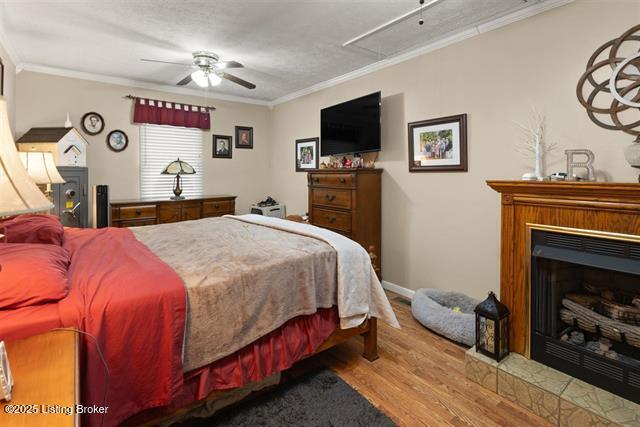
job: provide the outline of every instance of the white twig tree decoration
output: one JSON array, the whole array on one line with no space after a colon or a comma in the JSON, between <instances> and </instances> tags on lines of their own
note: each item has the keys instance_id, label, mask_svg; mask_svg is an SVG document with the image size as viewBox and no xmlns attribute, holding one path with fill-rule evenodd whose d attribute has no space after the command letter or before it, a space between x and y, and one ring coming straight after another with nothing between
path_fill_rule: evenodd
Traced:
<instances>
[{"instance_id":1,"label":"white twig tree decoration","mask_svg":"<svg viewBox=\"0 0 640 427\"><path fill-rule=\"evenodd\" d=\"M544 162L545 156L557 148L557 143L553 142L551 143L547 141L546 131L547 131L545 116L534 107L531 108L532 114L526 125L516 123L523 133L523 137L519 146L515 149L526 158L531 158L535 159L535 178L540 181L544 179Z\"/></svg>"}]
</instances>

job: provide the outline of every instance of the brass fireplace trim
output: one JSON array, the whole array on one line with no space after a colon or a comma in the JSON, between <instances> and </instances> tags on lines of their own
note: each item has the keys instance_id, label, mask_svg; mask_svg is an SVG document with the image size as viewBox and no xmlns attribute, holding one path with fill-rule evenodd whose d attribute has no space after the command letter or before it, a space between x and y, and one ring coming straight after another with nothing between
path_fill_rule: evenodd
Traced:
<instances>
[{"instance_id":1,"label":"brass fireplace trim","mask_svg":"<svg viewBox=\"0 0 640 427\"><path fill-rule=\"evenodd\" d=\"M525 319L527 327L527 331L525 351L525 356L530 360L531 340L531 322L530 318L531 308L531 241L533 230L557 232L574 235L601 238L636 243L640 243L640 235L634 235L593 230L581 229L567 227L530 223L526 223L525 228L526 237L525 260L525 296L527 299L524 305L526 310L525 315Z\"/></svg>"}]
</instances>

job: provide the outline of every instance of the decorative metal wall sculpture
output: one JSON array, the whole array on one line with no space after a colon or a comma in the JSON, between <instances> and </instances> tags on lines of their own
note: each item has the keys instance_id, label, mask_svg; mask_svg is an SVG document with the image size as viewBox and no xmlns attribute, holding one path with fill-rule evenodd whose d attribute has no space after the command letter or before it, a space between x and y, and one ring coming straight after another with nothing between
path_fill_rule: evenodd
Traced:
<instances>
[{"instance_id":1,"label":"decorative metal wall sculpture","mask_svg":"<svg viewBox=\"0 0 640 427\"><path fill-rule=\"evenodd\" d=\"M640 42L640 24L625 32L621 36L606 43L596 50L588 61L586 70L579 80L577 87L577 95L580 102L586 109L591 120L600 127L612 130L620 130L636 137L635 142L640 142L640 82L640 46L636 45L627 50L629 44ZM621 56L623 49L632 53L627 58ZM586 88L588 82L591 87Z\"/></svg>"}]
</instances>

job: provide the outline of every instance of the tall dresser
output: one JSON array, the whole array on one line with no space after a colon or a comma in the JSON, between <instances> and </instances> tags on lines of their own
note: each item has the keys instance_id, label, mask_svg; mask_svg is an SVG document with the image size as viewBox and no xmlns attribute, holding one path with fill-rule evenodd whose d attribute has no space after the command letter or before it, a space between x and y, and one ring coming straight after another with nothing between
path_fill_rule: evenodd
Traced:
<instances>
[{"instance_id":1,"label":"tall dresser","mask_svg":"<svg viewBox=\"0 0 640 427\"><path fill-rule=\"evenodd\" d=\"M377 273L381 277L381 181L382 169L319 169L308 173L308 200L309 222L314 225L329 229L344 235L359 243L369 252L373 255L372 260Z\"/></svg>"}]
</instances>

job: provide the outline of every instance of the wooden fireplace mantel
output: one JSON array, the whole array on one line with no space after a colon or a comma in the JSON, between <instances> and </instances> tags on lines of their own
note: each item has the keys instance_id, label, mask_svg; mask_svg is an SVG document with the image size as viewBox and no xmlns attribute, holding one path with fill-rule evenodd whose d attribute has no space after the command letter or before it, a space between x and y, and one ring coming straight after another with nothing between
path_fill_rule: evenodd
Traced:
<instances>
[{"instance_id":1,"label":"wooden fireplace mantel","mask_svg":"<svg viewBox=\"0 0 640 427\"><path fill-rule=\"evenodd\" d=\"M511 309L510 336L510 350L528 356L529 325L528 248L530 226L541 225L635 235L640 235L640 183L558 182L539 182L490 180L486 183L501 195L501 249L500 272L500 300Z\"/></svg>"}]
</instances>

